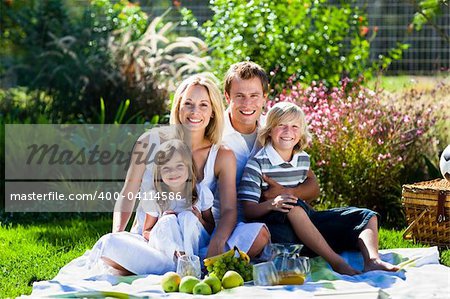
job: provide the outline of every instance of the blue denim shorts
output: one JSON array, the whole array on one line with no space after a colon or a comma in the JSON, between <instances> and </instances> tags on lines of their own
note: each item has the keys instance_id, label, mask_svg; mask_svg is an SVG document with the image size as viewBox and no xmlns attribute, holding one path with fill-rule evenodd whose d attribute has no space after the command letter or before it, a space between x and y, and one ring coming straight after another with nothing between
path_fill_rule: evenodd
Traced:
<instances>
[{"instance_id":1,"label":"blue denim shorts","mask_svg":"<svg viewBox=\"0 0 450 299\"><path fill-rule=\"evenodd\" d=\"M370 219L374 216L379 216L376 212L365 208L347 207L337 208L321 211L316 211L309 206L304 201L299 199L296 205L303 208L309 217L311 221L316 227L330 246L336 252L341 252L345 250L359 250L358 243L358 237ZM271 234L272 243L303 243L296 235L287 217L287 213L277 212L271 212L262 220L266 224ZM302 255L317 256L314 252L305 246L302 251Z\"/></svg>"}]
</instances>

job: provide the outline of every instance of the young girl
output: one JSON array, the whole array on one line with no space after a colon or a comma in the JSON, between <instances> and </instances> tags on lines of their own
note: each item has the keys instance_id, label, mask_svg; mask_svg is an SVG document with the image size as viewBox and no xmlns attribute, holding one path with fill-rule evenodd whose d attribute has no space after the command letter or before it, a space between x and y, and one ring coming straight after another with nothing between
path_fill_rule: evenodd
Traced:
<instances>
[{"instance_id":1,"label":"young girl","mask_svg":"<svg viewBox=\"0 0 450 299\"><path fill-rule=\"evenodd\" d=\"M342 274L354 275L360 273L349 265L336 253L345 250L360 249L364 259L364 271L377 270L396 271L398 268L381 260L378 253L378 239L377 214L371 210L351 207L334 209L323 211L315 211L301 199L287 194L282 194L271 200L264 201L261 197L261 191L268 189L268 184L263 180L263 176L267 176L284 187L293 188L315 176L310 167L309 155L303 151L307 144L309 136L304 115L301 109L293 103L284 102L275 104L267 115L266 124L258 134L258 138L263 147L247 164L238 191L238 199L242 201L246 218L250 220L261 220L266 223L271 233L273 242L300 242L305 244L310 250L326 259L334 270ZM286 241L286 236L293 232L294 236Z\"/></svg>"},{"instance_id":2,"label":"young girl","mask_svg":"<svg viewBox=\"0 0 450 299\"><path fill-rule=\"evenodd\" d=\"M144 238L148 240L148 245L158 250L171 259L182 254L199 255L200 249L206 250L213 229L215 225L211 209L214 199L211 191L196 184L195 173L191 152L187 145L180 140L174 139L161 144L155 157L154 176L154 191L140 195L146 215L142 234Z\"/></svg>"}]
</instances>

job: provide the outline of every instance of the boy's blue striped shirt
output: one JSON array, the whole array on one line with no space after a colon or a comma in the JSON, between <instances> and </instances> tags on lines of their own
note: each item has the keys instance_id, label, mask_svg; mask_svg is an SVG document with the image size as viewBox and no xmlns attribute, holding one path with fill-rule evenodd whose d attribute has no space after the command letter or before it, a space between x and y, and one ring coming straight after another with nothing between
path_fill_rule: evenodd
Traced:
<instances>
[{"instance_id":1,"label":"boy's blue striped shirt","mask_svg":"<svg viewBox=\"0 0 450 299\"><path fill-rule=\"evenodd\" d=\"M258 203L261 198L262 191L268 189L268 184L263 180L262 175L266 175L285 187L295 187L306 180L308 171L310 167L310 160L309 156L306 152L302 151L294 154L291 161L287 162L283 160L270 143L264 147L252 158L247 163L238 190L238 200L252 201Z\"/></svg>"}]
</instances>

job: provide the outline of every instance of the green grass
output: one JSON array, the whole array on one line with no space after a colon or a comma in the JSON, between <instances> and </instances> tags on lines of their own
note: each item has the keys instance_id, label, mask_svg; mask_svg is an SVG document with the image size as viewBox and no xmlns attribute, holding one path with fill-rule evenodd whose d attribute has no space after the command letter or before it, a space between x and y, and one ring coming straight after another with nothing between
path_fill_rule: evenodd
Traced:
<instances>
[{"instance_id":1,"label":"green grass","mask_svg":"<svg viewBox=\"0 0 450 299\"><path fill-rule=\"evenodd\" d=\"M68 220L57 225L53 224L40 224L9 226L0 226L0 298L13 297L31 293L33 281L48 280L54 277L60 268L73 259L83 254L87 249L91 248L100 236L111 230L111 220L97 220L93 221L77 220Z\"/></svg>"},{"instance_id":2,"label":"green grass","mask_svg":"<svg viewBox=\"0 0 450 299\"><path fill-rule=\"evenodd\" d=\"M73 259L83 254L86 250L91 248L100 236L110 231L111 225L111 220L77 220L66 220L57 225L47 223L43 224L17 225L0 226L0 298L17 296L31 293L33 281L48 280L54 277L61 267ZM380 229L380 249L412 247L424 247L402 239L402 232ZM450 250L441 252L441 262L450 267Z\"/></svg>"},{"instance_id":3,"label":"green grass","mask_svg":"<svg viewBox=\"0 0 450 299\"><path fill-rule=\"evenodd\" d=\"M379 243L379 249L404 248L412 248L429 247L421 244L416 244L411 241L403 239L402 235L403 231L388 230L383 228L380 230ZM440 263L450 267L450 249L445 250L440 248Z\"/></svg>"},{"instance_id":4,"label":"green grass","mask_svg":"<svg viewBox=\"0 0 450 299\"><path fill-rule=\"evenodd\" d=\"M367 84L368 87L373 89L377 87L389 92L400 92L414 88L420 91L428 91L434 88L440 82L445 82L448 84L450 81L450 76L447 74L440 74L442 75L430 76L412 76L408 75L398 76L383 76L376 78L371 79Z\"/></svg>"}]
</instances>

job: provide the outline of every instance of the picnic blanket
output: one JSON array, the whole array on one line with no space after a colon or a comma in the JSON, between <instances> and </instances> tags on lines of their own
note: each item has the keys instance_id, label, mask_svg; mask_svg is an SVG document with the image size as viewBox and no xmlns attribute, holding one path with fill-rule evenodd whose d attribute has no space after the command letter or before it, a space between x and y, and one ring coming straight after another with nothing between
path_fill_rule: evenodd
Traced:
<instances>
[{"instance_id":1,"label":"picnic blanket","mask_svg":"<svg viewBox=\"0 0 450 299\"><path fill-rule=\"evenodd\" d=\"M381 259L401 266L401 270L397 272L373 271L354 276L341 275L333 271L325 261L319 257L312 259L312 271L305 284L299 285L262 287L254 286L252 282L248 282L244 286L228 290L224 290L213 296L215 298L314 298L318 297L329 298L450 298L450 268L439 264L439 253L437 247L417 248L380 250ZM164 293L160 285L161 276L156 275L120 277L106 274L93 276L83 270L89 252L63 267L53 280L34 282L31 297L53 297L58 298L89 297L148 298L192 298L200 296L178 293ZM344 252L341 256L356 269L362 269L363 263L361 254L356 252Z\"/></svg>"}]
</instances>

